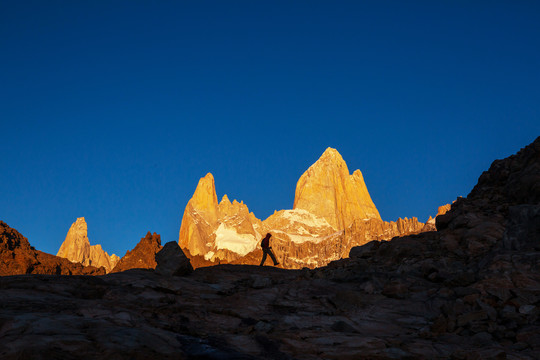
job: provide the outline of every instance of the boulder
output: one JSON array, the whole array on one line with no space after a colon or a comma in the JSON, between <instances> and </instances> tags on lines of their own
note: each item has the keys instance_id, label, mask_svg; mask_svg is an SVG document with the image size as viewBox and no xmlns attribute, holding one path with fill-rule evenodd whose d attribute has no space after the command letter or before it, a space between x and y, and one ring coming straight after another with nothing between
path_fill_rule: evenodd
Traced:
<instances>
[{"instance_id":1,"label":"boulder","mask_svg":"<svg viewBox=\"0 0 540 360\"><path fill-rule=\"evenodd\" d=\"M165 244L165 246L154 256L157 263L156 272L162 275L175 276L179 276L186 275L192 272L193 268L189 260L183 252L178 243L173 241Z\"/></svg>"}]
</instances>

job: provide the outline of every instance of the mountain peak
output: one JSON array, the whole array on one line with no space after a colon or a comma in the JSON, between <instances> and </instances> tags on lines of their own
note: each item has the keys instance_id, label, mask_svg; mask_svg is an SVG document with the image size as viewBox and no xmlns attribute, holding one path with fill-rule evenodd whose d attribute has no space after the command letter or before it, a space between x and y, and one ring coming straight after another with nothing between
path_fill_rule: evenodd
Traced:
<instances>
[{"instance_id":1,"label":"mountain peak","mask_svg":"<svg viewBox=\"0 0 540 360\"><path fill-rule=\"evenodd\" d=\"M357 170L351 175L345 162L337 150L329 147L324 152L320 158L301 176L297 184L293 209L303 209L327 220L330 225L336 229L344 229L357 219L380 219L380 216L368 192L361 171Z\"/></svg>"},{"instance_id":2,"label":"mountain peak","mask_svg":"<svg viewBox=\"0 0 540 360\"><path fill-rule=\"evenodd\" d=\"M114 260L103 250L100 244L95 245L91 245L87 234L88 230L87 224L84 217L79 217L71 226L67 233L66 237L59 250L57 256L65 258L73 262L78 262L86 266L90 265L98 267L103 266L108 273L113 268L115 264Z\"/></svg>"},{"instance_id":3,"label":"mountain peak","mask_svg":"<svg viewBox=\"0 0 540 360\"><path fill-rule=\"evenodd\" d=\"M228 204L230 205L231 203L227 195L225 194L224 194L220 203L221 204Z\"/></svg>"},{"instance_id":4,"label":"mountain peak","mask_svg":"<svg viewBox=\"0 0 540 360\"><path fill-rule=\"evenodd\" d=\"M320 162L328 163L328 162L336 164L345 164L345 162L342 157L340 153L336 149L329 147L323 152L323 153L318 160L314 165Z\"/></svg>"},{"instance_id":5,"label":"mountain peak","mask_svg":"<svg viewBox=\"0 0 540 360\"><path fill-rule=\"evenodd\" d=\"M209 173L204 177L200 178L198 184L194 193L190 201L192 207L203 211L212 213L216 216L213 216L217 218L217 207L218 203L217 196L215 188L215 183L213 175Z\"/></svg>"},{"instance_id":6,"label":"mountain peak","mask_svg":"<svg viewBox=\"0 0 540 360\"><path fill-rule=\"evenodd\" d=\"M331 147L327 147L326 149L321 156L322 157L334 157L338 156L341 157L340 153L336 149Z\"/></svg>"}]
</instances>

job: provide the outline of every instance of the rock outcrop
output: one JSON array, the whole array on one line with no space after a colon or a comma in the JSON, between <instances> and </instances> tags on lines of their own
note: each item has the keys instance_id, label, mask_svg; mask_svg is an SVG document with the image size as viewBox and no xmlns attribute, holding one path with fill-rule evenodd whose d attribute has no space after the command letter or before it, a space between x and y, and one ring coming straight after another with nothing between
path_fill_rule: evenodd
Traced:
<instances>
[{"instance_id":1,"label":"rock outcrop","mask_svg":"<svg viewBox=\"0 0 540 360\"><path fill-rule=\"evenodd\" d=\"M446 214L450 209L451 208L451 204L445 204L447 205L440 206L438 207L438 211L436 216L435 217L429 216L429 217L421 231L422 232L432 231L436 231L436 217L442 215Z\"/></svg>"},{"instance_id":2,"label":"rock outcrop","mask_svg":"<svg viewBox=\"0 0 540 360\"><path fill-rule=\"evenodd\" d=\"M300 177L297 184L293 209L302 209L327 220L332 227L337 230L346 228L354 221L358 219L382 219L369 194L361 172L357 169L351 176L345 162L337 150L328 147L320 158Z\"/></svg>"},{"instance_id":3,"label":"rock outcrop","mask_svg":"<svg viewBox=\"0 0 540 360\"><path fill-rule=\"evenodd\" d=\"M102 275L106 273L104 269L90 266L86 267L80 264L73 263L68 260L36 250L30 244L27 239L16 230L10 227L4 222L0 220L0 276L26 274L77 275Z\"/></svg>"},{"instance_id":4,"label":"rock outcrop","mask_svg":"<svg viewBox=\"0 0 540 360\"><path fill-rule=\"evenodd\" d=\"M161 242L161 238L159 234L148 232L145 237L141 239L134 249L130 251L128 250L124 256L118 262L113 269L112 272L119 272L131 269L141 268L144 269L155 269L157 264L154 256L162 249Z\"/></svg>"},{"instance_id":5,"label":"rock outcrop","mask_svg":"<svg viewBox=\"0 0 540 360\"><path fill-rule=\"evenodd\" d=\"M193 268L189 260L183 252L179 245L176 242L172 241L165 244L165 245L155 256L155 260L157 264L156 269L156 273L163 275L174 276L179 276L186 275L193 272Z\"/></svg>"},{"instance_id":6,"label":"rock outcrop","mask_svg":"<svg viewBox=\"0 0 540 360\"><path fill-rule=\"evenodd\" d=\"M91 245L87 235L87 225L84 216L76 220L71 226L68 232L65 240L62 244L57 254L57 256L65 258L73 262L77 262L87 266L104 267L107 272L111 271L120 259L119 257L114 254L110 256L102 249L101 245Z\"/></svg>"}]
</instances>

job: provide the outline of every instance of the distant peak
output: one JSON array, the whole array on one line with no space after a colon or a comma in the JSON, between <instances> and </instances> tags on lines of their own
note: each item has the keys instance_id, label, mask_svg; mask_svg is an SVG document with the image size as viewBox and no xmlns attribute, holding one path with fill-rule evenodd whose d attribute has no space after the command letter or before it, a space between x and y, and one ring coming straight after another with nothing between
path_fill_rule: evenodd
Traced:
<instances>
[{"instance_id":1,"label":"distant peak","mask_svg":"<svg viewBox=\"0 0 540 360\"><path fill-rule=\"evenodd\" d=\"M227 195L225 194L224 194L220 203L230 203L230 201Z\"/></svg>"},{"instance_id":2,"label":"distant peak","mask_svg":"<svg viewBox=\"0 0 540 360\"><path fill-rule=\"evenodd\" d=\"M192 197L189 201L194 208L205 211L209 211L215 214L217 211L218 202L215 187L214 177L210 172L204 177L200 179L194 193Z\"/></svg>"},{"instance_id":3,"label":"distant peak","mask_svg":"<svg viewBox=\"0 0 540 360\"><path fill-rule=\"evenodd\" d=\"M73 222L70 229L74 229L76 231L82 231L86 233L87 231L87 224L84 217L79 217L79 219L78 217L74 223Z\"/></svg>"},{"instance_id":4,"label":"distant peak","mask_svg":"<svg viewBox=\"0 0 540 360\"><path fill-rule=\"evenodd\" d=\"M323 152L323 153L317 161L312 165L315 166L319 166L323 164L328 165L330 164L339 166L342 165L346 166L345 162L341 155L336 149L329 147Z\"/></svg>"},{"instance_id":5,"label":"distant peak","mask_svg":"<svg viewBox=\"0 0 540 360\"><path fill-rule=\"evenodd\" d=\"M215 189L215 183L213 175L211 173L207 173L204 177L200 178L196 189L196 193L201 189Z\"/></svg>"},{"instance_id":6,"label":"distant peak","mask_svg":"<svg viewBox=\"0 0 540 360\"><path fill-rule=\"evenodd\" d=\"M209 172L210 173L208 173L202 178L201 179L201 180L214 181L214 179L213 174Z\"/></svg>"},{"instance_id":7,"label":"distant peak","mask_svg":"<svg viewBox=\"0 0 540 360\"><path fill-rule=\"evenodd\" d=\"M331 155L338 154L339 156L339 152L336 149L331 147L327 147L325 151L324 150L323 155Z\"/></svg>"},{"instance_id":8,"label":"distant peak","mask_svg":"<svg viewBox=\"0 0 540 360\"><path fill-rule=\"evenodd\" d=\"M341 157L341 154L336 149L329 147L327 148L326 149L321 156L321 158L326 157Z\"/></svg>"}]
</instances>

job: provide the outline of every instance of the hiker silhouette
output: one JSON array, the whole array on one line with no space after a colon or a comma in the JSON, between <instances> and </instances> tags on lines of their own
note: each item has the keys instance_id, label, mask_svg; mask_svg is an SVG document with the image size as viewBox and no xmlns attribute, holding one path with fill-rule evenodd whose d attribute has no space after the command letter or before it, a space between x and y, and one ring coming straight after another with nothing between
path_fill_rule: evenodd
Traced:
<instances>
[{"instance_id":1,"label":"hiker silhouette","mask_svg":"<svg viewBox=\"0 0 540 360\"><path fill-rule=\"evenodd\" d=\"M265 237L262 239L261 244L263 255L260 265L261 266L263 266L268 255L270 256L275 266L280 264L278 263L270 245L270 239L272 235L268 232Z\"/></svg>"}]
</instances>

